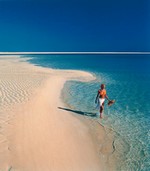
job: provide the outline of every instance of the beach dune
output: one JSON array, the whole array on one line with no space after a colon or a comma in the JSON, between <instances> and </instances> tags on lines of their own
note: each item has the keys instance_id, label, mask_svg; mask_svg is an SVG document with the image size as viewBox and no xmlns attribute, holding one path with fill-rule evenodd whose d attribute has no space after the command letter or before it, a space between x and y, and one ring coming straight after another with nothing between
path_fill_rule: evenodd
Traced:
<instances>
[{"instance_id":1,"label":"beach dune","mask_svg":"<svg viewBox=\"0 0 150 171\"><path fill-rule=\"evenodd\" d=\"M65 82L71 79L78 79L82 81L87 81L95 78L89 73L81 71L74 71L68 70L68 71L48 69L34 66L16 57L0 58L1 72L0 71L1 84L1 98L0 121L1 125L0 130L0 170L33 171L98 171L103 170L103 163L100 159L95 143L88 126L76 117L67 111L61 110L58 107L64 107L64 105L60 98L61 91Z\"/></svg>"}]
</instances>

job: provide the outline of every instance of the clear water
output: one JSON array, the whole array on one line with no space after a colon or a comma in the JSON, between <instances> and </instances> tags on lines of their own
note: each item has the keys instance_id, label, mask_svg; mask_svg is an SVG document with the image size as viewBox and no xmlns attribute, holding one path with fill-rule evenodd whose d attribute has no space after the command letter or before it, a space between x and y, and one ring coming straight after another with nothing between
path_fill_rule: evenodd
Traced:
<instances>
[{"instance_id":1,"label":"clear water","mask_svg":"<svg viewBox=\"0 0 150 171\"><path fill-rule=\"evenodd\" d=\"M78 69L88 71L93 73L97 78L97 80L92 82L87 83L83 83L75 81L70 81L66 83L63 92L63 97L65 102L72 108L80 111L87 112L98 112L95 108L94 100L98 89L100 84L102 83L106 84L107 93L110 98L116 100L116 104L108 108L106 104L104 113L105 117L102 122L106 125L112 128L116 133L115 141L114 144L116 148L117 154L115 157L119 160L118 170L123 171L149 171L150 169L150 99L150 95L149 91L150 85L150 55L39 55L35 56L31 55L32 59L29 60L30 62L40 66L63 69Z\"/></svg>"}]
</instances>

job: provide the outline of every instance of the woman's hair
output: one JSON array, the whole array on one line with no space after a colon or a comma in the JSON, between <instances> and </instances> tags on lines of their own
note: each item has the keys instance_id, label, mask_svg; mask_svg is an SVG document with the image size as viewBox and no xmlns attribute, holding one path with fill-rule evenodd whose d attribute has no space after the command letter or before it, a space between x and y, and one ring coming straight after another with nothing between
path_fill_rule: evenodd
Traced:
<instances>
[{"instance_id":1,"label":"woman's hair","mask_svg":"<svg viewBox=\"0 0 150 171\"><path fill-rule=\"evenodd\" d=\"M101 88L105 88L105 84L101 84Z\"/></svg>"}]
</instances>

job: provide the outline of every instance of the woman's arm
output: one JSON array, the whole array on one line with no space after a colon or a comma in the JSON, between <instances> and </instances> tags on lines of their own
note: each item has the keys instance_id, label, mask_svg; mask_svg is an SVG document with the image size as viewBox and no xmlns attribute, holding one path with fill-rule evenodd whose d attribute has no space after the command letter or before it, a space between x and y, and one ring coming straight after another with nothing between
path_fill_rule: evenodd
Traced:
<instances>
[{"instance_id":1,"label":"woman's arm","mask_svg":"<svg viewBox=\"0 0 150 171\"><path fill-rule=\"evenodd\" d=\"M105 96L108 101L110 101L107 95Z\"/></svg>"},{"instance_id":2,"label":"woman's arm","mask_svg":"<svg viewBox=\"0 0 150 171\"><path fill-rule=\"evenodd\" d=\"M99 93L98 91L95 101L96 104L99 96Z\"/></svg>"}]
</instances>

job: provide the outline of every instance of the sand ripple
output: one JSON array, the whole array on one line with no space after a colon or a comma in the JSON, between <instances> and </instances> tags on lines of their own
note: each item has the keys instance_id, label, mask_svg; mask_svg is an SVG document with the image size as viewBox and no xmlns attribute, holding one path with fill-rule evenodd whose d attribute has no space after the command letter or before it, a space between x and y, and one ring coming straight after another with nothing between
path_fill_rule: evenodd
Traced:
<instances>
[{"instance_id":1,"label":"sand ripple","mask_svg":"<svg viewBox=\"0 0 150 171\"><path fill-rule=\"evenodd\" d=\"M9 140L10 138L9 131L6 129L11 128L14 113L13 112L13 107L14 109L16 104L17 105L27 102L34 93L36 93L34 90L40 86L44 81L44 80L48 78L50 73L46 71L47 72L41 72L40 68L41 67L37 68L25 62L18 62L20 59L13 57L1 57L0 55L0 168L7 168L7 170L10 170L9 161L9 155L10 151L9 146Z\"/></svg>"},{"instance_id":2,"label":"sand ripple","mask_svg":"<svg viewBox=\"0 0 150 171\"><path fill-rule=\"evenodd\" d=\"M0 59L1 72L0 73L0 110L3 110L11 106L12 105L24 102L28 100L29 100L29 98L34 92L33 90L41 85L42 83L49 75L48 73L44 73L40 72L40 70L37 72L36 73L34 67L30 67L25 63L16 63L15 61L19 60L17 59L8 60L2 59L3 60Z\"/></svg>"}]
</instances>

